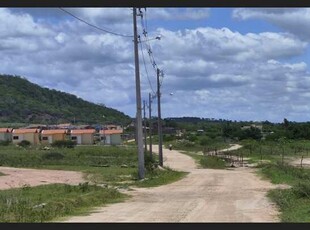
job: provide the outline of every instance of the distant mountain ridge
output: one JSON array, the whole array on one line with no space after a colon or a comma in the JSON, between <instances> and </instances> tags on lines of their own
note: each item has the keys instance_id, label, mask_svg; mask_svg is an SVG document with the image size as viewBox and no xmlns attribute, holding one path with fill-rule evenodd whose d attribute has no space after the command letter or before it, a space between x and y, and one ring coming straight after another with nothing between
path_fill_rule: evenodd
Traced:
<instances>
[{"instance_id":1,"label":"distant mountain ridge","mask_svg":"<svg viewBox=\"0 0 310 230\"><path fill-rule=\"evenodd\" d=\"M115 109L107 107L86 101L74 95L52 89L44 88L36 84L30 82L23 77L10 75L0 75L0 122L10 122L33 123L49 124L64 123L70 122L73 123L101 124L106 123L117 123L125 125L130 123L132 119L127 115Z\"/></svg>"}]
</instances>

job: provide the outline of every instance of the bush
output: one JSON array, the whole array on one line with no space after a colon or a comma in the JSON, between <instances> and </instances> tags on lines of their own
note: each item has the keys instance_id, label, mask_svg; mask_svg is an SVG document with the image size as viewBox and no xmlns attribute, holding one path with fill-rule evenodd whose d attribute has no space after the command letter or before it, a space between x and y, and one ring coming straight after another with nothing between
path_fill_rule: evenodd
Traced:
<instances>
[{"instance_id":1,"label":"bush","mask_svg":"<svg viewBox=\"0 0 310 230\"><path fill-rule=\"evenodd\" d=\"M206 156L202 158L199 163L201 164L203 168L222 169L226 168L226 162L222 159L219 158L215 156Z\"/></svg>"},{"instance_id":2,"label":"bush","mask_svg":"<svg viewBox=\"0 0 310 230\"><path fill-rule=\"evenodd\" d=\"M154 158L154 155L151 159L149 152L148 153L144 155L145 163L145 168L147 172L153 172L156 167L156 162Z\"/></svg>"},{"instance_id":3,"label":"bush","mask_svg":"<svg viewBox=\"0 0 310 230\"><path fill-rule=\"evenodd\" d=\"M199 143L201 146L205 146L209 144L209 139L206 137L205 137L201 139Z\"/></svg>"},{"instance_id":4,"label":"bush","mask_svg":"<svg viewBox=\"0 0 310 230\"><path fill-rule=\"evenodd\" d=\"M64 158L65 157L62 153L54 152L49 152L51 153L47 153L42 156L42 158L50 160L60 160Z\"/></svg>"},{"instance_id":5,"label":"bush","mask_svg":"<svg viewBox=\"0 0 310 230\"><path fill-rule=\"evenodd\" d=\"M10 143L10 141L0 141L0 146L8 146Z\"/></svg>"},{"instance_id":6,"label":"bush","mask_svg":"<svg viewBox=\"0 0 310 230\"><path fill-rule=\"evenodd\" d=\"M31 143L30 142L26 140L22 140L22 141L18 143L18 146L25 147L27 147L31 145Z\"/></svg>"},{"instance_id":7,"label":"bush","mask_svg":"<svg viewBox=\"0 0 310 230\"><path fill-rule=\"evenodd\" d=\"M299 182L293 189L295 193L296 194L300 197L302 197L310 199L310 185L309 181L305 182Z\"/></svg>"},{"instance_id":8,"label":"bush","mask_svg":"<svg viewBox=\"0 0 310 230\"><path fill-rule=\"evenodd\" d=\"M194 142L198 139L196 135L192 135L192 134L188 136L188 140L191 142Z\"/></svg>"},{"instance_id":9,"label":"bush","mask_svg":"<svg viewBox=\"0 0 310 230\"><path fill-rule=\"evenodd\" d=\"M73 147L77 144L76 143L75 141L67 140L58 140L51 144L51 146L59 148L75 148Z\"/></svg>"},{"instance_id":10,"label":"bush","mask_svg":"<svg viewBox=\"0 0 310 230\"><path fill-rule=\"evenodd\" d=\"M175 136L171 135L168 135L164 134L163 136L163 140L164 142L168 142L172 141L176 139Z\"/></svg>"}]
</instances>

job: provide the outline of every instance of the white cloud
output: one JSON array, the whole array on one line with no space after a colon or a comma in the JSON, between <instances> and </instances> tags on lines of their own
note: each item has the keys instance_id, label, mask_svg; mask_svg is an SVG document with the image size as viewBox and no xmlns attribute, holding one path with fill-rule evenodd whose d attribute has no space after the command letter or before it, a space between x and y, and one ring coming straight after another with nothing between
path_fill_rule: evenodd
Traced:
<instances>
[{"instance_id":1,"label":"white cloud","mask_svg":"<svg viewBox=\"0 0 310 230\"><path fill-rule=\"evenodd\" d=\"M199 20L208 18L210 15L210 10L207 8L147 8L147 17L150 19L171 20Z\"/></svg>"},{"instance_id":2,"label":"white cloud","mask_svg":"<svg viewBox=\"0 0 310 230\"><path fill-rule=\"evenodd\" d=\"M194 58L201 58L204 60L210 60L220 62L232 61L235 62L249 61L292 57L303 53L307 43L299 40L285 33L274 33L268 32L256 34L250 33L244 35L237 32L233 32L227 28L217 29L207 27L205 28L199 28L191 30L177 31L175 32L163 29L159 29L157 32L163 35L164 39L158 43L159 49L162 53L165 56L173 54L175 59L190 60Z\"/></svg>"},{"instance_id":3,"label":"white cloud","mask_svg":"<svg viewBox=\"0 0 310 230\"><path fill-rule=\"evenodd\" d=\"M309 111L305 106L309 101L310 77L307 63L303 61L291 61L295 58L300 58L309 44L286 32L241 33L227 28L200 27L195 29L167 30L164 23L149 34L162 34L162 39L151 42L153 54L159 68L164 70L165 74L162 84L162 116L192 116L244 120L283 120L283 117L300 119L303 117L292 112L292 103L301 113ZM1 9L0 18L0 48L2 52L0 69L0 73L22 75L34 83L74 94L86 100L112 107L134 117L136 109L134 54L132 38L120 37L98 31L68 16L58 17L59 13L49 9L48 21L40 12L28 9L24 11ZM121 9L67 9L94 23L110 28L114 31L132 34L132 21L131 8ZM162 9L152 8L147 10L148 18L154 22L158 19L177 20L195 20L209 18L209 9ZM150 89L149 80L156 91L156 75L150 63L146 49L144 53L150 80L147 78L139 49L142 99L147 99ZM118 16L124 13L125 17Z\"/></svg>"},{"instance_id":4,"label":"white cloud","mask_svg":"<svg viewBox=\"0 0 310 230\"><path fill-rule=\"evenodd\" d=\"M11 14L9 10L4 8L0 8L0 38L14 37L25 36L25 37L30 36L48 36L53 34L53 32L47 28L43 26L39 26L35 23L30 15L21 13L19 14Z\"/></svg>"},{"instance_id":5,"label":"white cloud","mask_svg":"<svg viewBox=\"0 0 310 230\"><path fill-rule=\"evenodd\" d=\"M241 8L239 9L235 9L232 14L234 19L242 20L257 19L261 19L269 22L279 27L308 41L310 40L310 8L282 8L284 9L264 8L259 9L251 8Z\"/></svg>"}]
</instances>

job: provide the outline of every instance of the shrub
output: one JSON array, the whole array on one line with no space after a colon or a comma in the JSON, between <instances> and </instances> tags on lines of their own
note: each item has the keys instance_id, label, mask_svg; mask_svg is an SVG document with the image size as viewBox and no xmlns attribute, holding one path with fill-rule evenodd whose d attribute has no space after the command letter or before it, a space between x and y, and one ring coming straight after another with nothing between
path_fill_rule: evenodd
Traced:
<instances>
[{"instance_id":1,"label":"shrub","mask_svg":"<svg viewBox=\"0 0 310 230\"><path fill-rule=\"evenodd\" d=\"M201 146L205 146L209 144L209 139L205 137L201 139L199 143Z\"/></svg>"},{"instance_id":2,"label":"shrub","mask_svg":"<svg viewBox=\"0 0 310 230\"><path fill-rule=\"evenodd\" d=\"M49 152L51 153L47 153L42 156L42 158L50 160L60 160L64 158L64 155L62 153L54 152Z\"/></svg>"},{"instance_id":3,"label":"shrub","mask_svg":"<svg viewBox=\"0 0 310 230\"><path fill-rule=\"evenodd\" d=\"M305 182L299 182L293 189L295 193L296 194L300 197L304 197L310 199L310 185L309 181Z\"/></svg>"},{"instance_id":4,"label":"shrub","mask_svg":"<svg viewBox=\"0 0 310 230\"><path fill-rule=\"evenodd\" d=\"M198 139L196 135L191 134L191 135L188 136L188 140L191 142L194 142Z\"/></svg>"},{"instance_id":5,"label":"shrub","mask_svg":"<svg viewBox=\"0 0 310 230\"><path fill-rule=\"evenodd\" d=\"M0 141L0 146L8 146L10 143L10 141Z\"/></svg>"},{"instance_id":6,"label":"shrub","mask_svg":"<svg viewBox=\"0 0 310 230\"><path fill-rule=\"evenodd\" d=\"M59 148L74 148L74 147L76 144L76 142L69 140L58 140L51 144L51 146Z\"/></svg>"},{"instance_id":7,"label":"shrub","mask_svg":"<svg viewBox=\"0 0 310 230\"><path fill-rule=\"evenodd\" d=\"M22 140L22 141L18 143L18 146L25 147L27 147L31 145L31 143L30 142L26 140Z\"/></svg>"},{"instance_id":8,"label":"shrub","mask_svg":"<svg viewBox=\"0 0 310 230\"><path fill-rule=\"evenodd\" d=\"M224 169L226 166L226 162L222 159L219 158L215 156L206 156L202 158L199 163L201 164L203 168L222 169Z\"/></svg>"},{"instance_id":9,"label":"shrub","mask_svg":"<svg viewBox=\"0 0 310 230\"><path fill-rule=\"evenodd\" d=\"M175 136L171 135L168 135L164 134L163 137L163 141L166 142L172 141L176 139Z\"/></svg>"},{"instance_id":10,"label":"shrub","mask_svg":"<svg viewBox=\"0 0 310 230\"><path fill-rule=\"evenodd\" d=\"M145 163L145 169L149 172L153 172L156 167L156 163L153 155L153 158L151 158L149 153L144 155Z\"/></svg>"}]
</instances>

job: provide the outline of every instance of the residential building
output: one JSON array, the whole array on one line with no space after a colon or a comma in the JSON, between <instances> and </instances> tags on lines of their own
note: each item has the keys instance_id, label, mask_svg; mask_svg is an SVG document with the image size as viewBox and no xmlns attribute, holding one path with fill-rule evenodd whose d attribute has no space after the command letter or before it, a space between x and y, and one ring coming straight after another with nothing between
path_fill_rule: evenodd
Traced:
<instances>
[{"instance_id":1,"label":"residential building","mask_svg":"<svg viewBox=\"0 0 310 230\"><path fill-rule=\"evenodd\" d=\"M94 144L94 135L96 131L95 129L73 129L75 130L71 130L70 134L72 142L73 141L77 141L75 142L79 145L90 145Z\"/></svg>"},{"instance_id":2,"label":"residential building","mask_svg":"<svg viewBox=\"0 0 310 230\"><path fill-rule=\"evenodd\" d=\"M35 145L40 144L39 136L40 134L40 130L38 129L13 129L12 134L12 141L15 145L16 144L24 140L29 141L30 143Z\"/></svg>"},{"instance_id":3,"label":"residential building","mask_svg":"<svg viewBox=\"0 0 310 230\"><path fill-rule=\"evenodd\" d=\"M122 144L122 140L121 136L123 132L123 129L112 129L110 130L100 130L99 135L100 133L100 140L101 144L112 145L118 145Z\"/></svg>"},{"instance_id":4,"label":"residential building","mask_svg":"<svg viewBox=\"0 0 310 230\"><path fill-rule=\"evenodd\" d=\"M44 144L52 144L53 142L63 140L61 141L66 140L67 130L65 129L54 129L50 130L42 130L41 135L41 143Z\"/></svg>"},{"instance_id":5,"label":"residential building","mask_svg":"<svg viewBox=\"0 0 310 230\"><path fill-rule=\"evenodd\" d=\"M261 125L252 124L247 126L242 126L241 129L243 130L250 129L252 126L252 128L256 128L262 131L263 126Z\"/></svg>"},{"instance_id":6,"label":"residential building","mask_svg":"<svg viewBox=\"0 0 310 230\"><path fill-rule=\"evenodd\" d=\"M12 141L12 130L14 129L10 128L0 128L0 141Z\"/></svg>"}]
</instances>

